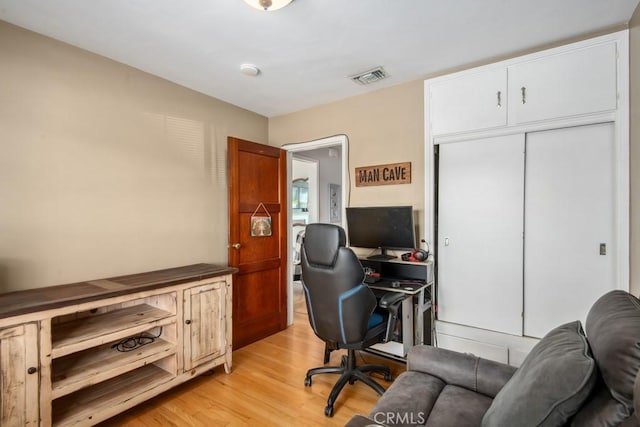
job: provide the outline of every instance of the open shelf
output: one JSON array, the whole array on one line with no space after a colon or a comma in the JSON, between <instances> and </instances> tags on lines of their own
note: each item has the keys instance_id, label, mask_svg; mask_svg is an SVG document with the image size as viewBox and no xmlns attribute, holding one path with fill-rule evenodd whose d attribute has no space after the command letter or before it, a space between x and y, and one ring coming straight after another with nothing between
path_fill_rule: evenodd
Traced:
<instances>
[{"instance_id":1,"label":"open shelf","mask_svg":"<svg viewBox=\"0 0 640 427\"><path fill-rule=\"evenodd\" d=\"M158 337L155 341L128 352L121 352L112 347L112 343L95 348L76 353L54 360L52 368L52 398L56 399L81 389L118 376L176 353L177 346Z\"/></svg>"},{"instance_id":2,"label":"open shelf","mask_svg":"<svg viewBox=\"0 0 640 427\"><path fill-rule=\"evenodd\" d=\"M104 412L116 414L119 406L125 407L127 403L133 397L144 393L163 383L170 381L175 376L154 365L147 365L114 378L63 397L53 401L53 426L60 426L81 424L83 425L95 423L94 419L104 419Z\"/></svg>"},{"instance_id":3,"label":"open shelf","mask_svg":"<svg viewBox=\"0 0 640 427\"><path fill-rule=\"evenodd\" d=\"M52 358L56 358L131 336L148 330L154 327L164 325L175 322L175 314L146 304L140 304L68 322L52 326Z\"/></svg>"}]
</instances>

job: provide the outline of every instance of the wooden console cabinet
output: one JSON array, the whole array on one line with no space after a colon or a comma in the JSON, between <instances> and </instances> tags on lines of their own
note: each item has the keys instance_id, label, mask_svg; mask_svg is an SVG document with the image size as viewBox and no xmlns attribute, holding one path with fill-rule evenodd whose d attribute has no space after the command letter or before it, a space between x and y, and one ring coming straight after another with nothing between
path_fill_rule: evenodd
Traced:
<instances>
[{"instance_id":1,"label":"wooden console cabinet","mask_svg":"<svg viewBox=\"0 0 640 427\"><path fill-rule=\"evenodd\" d=\"M231 369L231 334L232 268L203 264L106 279L10 293L0 296L0 426L47 426L94 425L219 365L223 365L228 374ZM136 340L144 345L131 347Z\"/></svg>"}]
</instances>

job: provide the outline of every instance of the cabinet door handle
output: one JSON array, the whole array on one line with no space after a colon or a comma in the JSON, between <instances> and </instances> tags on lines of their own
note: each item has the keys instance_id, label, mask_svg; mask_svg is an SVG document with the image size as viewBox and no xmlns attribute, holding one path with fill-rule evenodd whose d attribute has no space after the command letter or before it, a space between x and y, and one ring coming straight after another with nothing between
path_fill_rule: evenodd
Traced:
<instances>
[{"instance_id":1,"label":"cabinet door handle","mask_svg":"<svg viewBox=\"0 0 640 427\"><path fill-rule=\"evenodd\" d=\"M186 321L185 319L185 324L190 325L191 324L191 320L187 319Z\"/></svg>"},{"instance_id":2,"label":"cabinet door handle","mask_svg":"<svg viewBox=\"0 0 640 427\"><path fill-rule=\"evenodd\" d=\"M36 373L37 372L37 368L33 367L29 367L27 371L27 373L31 375L32 374Z\"/></svg>"},{"instance_id":3,"label":"cabinet door handle","mask_svg":"<svg viewBox=\"0 0 640 427\"><path fill-rule=\"evenodd\" d=\"M231 247L237 250L240 249L241 245L240 243L235 243L231 245Z\"/></svg>"},{"instance_id":4,"label":"cabinet door handle","mask_svg":"<svg viewBox=\"0 0 640 427\"><path fill-rule=\"evenodd\" d=\"M525 104L526 102L526 87L522 86L524 87L521 87L522 104Z\"/></svg>"},{"instance_id":5,"label":"cabinet door handle","mask_svg":"<svg viewBox=\"0 0 640 427\"><path fill-rule=\"evenodd\" d=\"M502 106L501 99L501 91L498 91L497 94L497 107L501 108L500 107Z\"/></svg>"}]
</instances>

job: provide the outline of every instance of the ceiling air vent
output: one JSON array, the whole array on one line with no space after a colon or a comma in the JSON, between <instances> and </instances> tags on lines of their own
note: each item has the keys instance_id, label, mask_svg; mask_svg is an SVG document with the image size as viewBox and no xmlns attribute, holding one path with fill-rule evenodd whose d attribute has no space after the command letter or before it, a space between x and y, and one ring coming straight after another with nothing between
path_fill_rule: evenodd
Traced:
<instances>
[{"instance_id":1,"label":"ceiling air vent","mask_svg":"<svg viewBox=\"0 0 640 427\"><path fill-rule=\"evenodd\" d=\"M366 85L374 83L387 77L388 76L385 70L381 67L376 67L376 68L360 73L356 75L350 76L350 79L355 82L362 85Z\"/></svg>"}]
</instances>

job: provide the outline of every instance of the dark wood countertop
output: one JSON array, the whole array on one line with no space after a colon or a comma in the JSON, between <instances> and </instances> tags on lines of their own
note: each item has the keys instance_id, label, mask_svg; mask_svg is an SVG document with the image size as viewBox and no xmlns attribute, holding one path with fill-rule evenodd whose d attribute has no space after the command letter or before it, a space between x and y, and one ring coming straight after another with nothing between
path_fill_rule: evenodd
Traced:
<instances>
[{"instance_id":1,"label":"dark wood countertop","mask_svg":"<svg viewBox=\"0 0 640 427\"><path fill-rule=\"evenodd\" d=\"M144 291L236 273L237 269L230 267L202 263L179 267L102 279L55 286L18 291L0 294L0 319L77 304Z\"/></svg>"}]
</instances>

